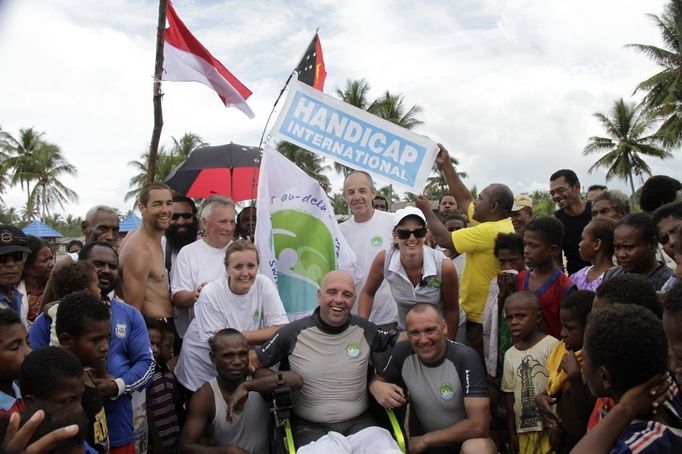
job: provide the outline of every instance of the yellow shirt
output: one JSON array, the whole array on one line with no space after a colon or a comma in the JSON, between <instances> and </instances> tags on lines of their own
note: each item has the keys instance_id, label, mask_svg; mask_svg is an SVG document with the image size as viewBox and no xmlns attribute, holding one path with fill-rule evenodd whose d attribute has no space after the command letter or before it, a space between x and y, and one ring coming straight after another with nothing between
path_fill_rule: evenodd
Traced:
<instances>
[{"instance_id":1,"label":"yellow shirt","mask_svg":"<svg viewBox=\"0 0 682 454\"><path fill-rule=\"evenodd\" d=\"M484 309L486 304L490 282L499 271L499 263L493 252L496 237L500 233L514 233L514 229L510 218L497 221L478 223L473 220L473 203L470 203L467 212L472 226L452 232L452 239L457 252L466 254L466 264L459 283L460 298L459 300L460 306L465 312L468 320L481 324Z\"/></svg>"}]
</instances>

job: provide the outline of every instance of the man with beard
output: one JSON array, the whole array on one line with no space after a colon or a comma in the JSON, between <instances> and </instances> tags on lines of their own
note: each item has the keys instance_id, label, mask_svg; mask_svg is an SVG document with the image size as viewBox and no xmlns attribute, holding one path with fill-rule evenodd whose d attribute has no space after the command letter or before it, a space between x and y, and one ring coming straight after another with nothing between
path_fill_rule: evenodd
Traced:
<instances>
[{"instance_id":1,"label":"man with beard","mask_svg":"<svg viewBox=\"0 0 682 454\"><path fill-rule=\"evenodd\" d=\"M186 246L179 252L171 273L171 290L172 300L178 317L175 322L176 329L180 338L184 337L190 322L194 317L192 309L200 294L202 287L208 282L223 276L225 272L224 264L225 252L228 245L234 237L236 226L236 210L231 199L220 196L212 196L203 203L201 214L201 223L204 234L202 238Z\"/></svg>"},{"instance_id":2,"label":"man with beard","mask_svg":"<svg viewBox=\"0 0 682 454\"><path fill-rule=\"evenodd\" d=\"M110 346L107 355L107 378L95 378L95 384L104 401L109 431L110 445L114 448L128 447L134 440L132 397L132 393L144 388L154 372L154 366L149 338L144 320L138 310L112 296L118 282L118 254L110 243L99 241L86 244L79 253L79 260L90 262L95 268L103 301L109 307L111 314L111 323ZM44 317L39 317L31 328L31 345L35 348L41 348L49 344L51 321Z\"/></svg>"},{"instance_id":3,"label":"man with beard","mask_svg":"<svg viewBox=\"0 0 682 454\"><path fill-rule=\"evenodd\" d=\"M162 246L164 253L165 265L169 275L179 252L183 247L197 240L198 227L196 215L197 215L197 209L193 200L183 195L177 194L173 196L173 212L169 227L165 232L162 238Z\"/></svg>"},{"instance_id":4,"label":"man with beard","mask_svg":"<svg viewBox=\"0 0 682 454\"><path fill-rule=\"evenodd\" d=\"M237 218L237 228L239 236L244 239L253 242L256 225L256 206L247 206L241 210Z\"/></svg>"}]
</instances>

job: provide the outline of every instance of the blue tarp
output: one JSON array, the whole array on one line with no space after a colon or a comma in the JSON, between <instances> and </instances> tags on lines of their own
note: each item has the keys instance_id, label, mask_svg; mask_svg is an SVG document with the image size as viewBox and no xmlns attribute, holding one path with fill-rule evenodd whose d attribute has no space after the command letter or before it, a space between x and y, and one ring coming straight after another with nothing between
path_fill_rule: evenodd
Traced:
<instances>
[{"instance_id":1,"label":"blue tarp","mask_svg":"<svg viewBox=\"0 0 682 454\"><path fill-rule=\"evenodd\" d=\"M26 235L31 235L43 238L54 238L63 237L63 235L46 224L40 221L36 220L24 227L22 230Z\"/></svg>"},{"instance_id":2,"label":"blue tarp","mask_svg":"<svg viewBox=\"0 0 682 454\"><path fill-rule=\"evenodd\" d=\"M133 230L137 228L141 224L142 220L133 213L131 213L121 221L119 230L122 234Z\"/></svg>"}]
</instances>

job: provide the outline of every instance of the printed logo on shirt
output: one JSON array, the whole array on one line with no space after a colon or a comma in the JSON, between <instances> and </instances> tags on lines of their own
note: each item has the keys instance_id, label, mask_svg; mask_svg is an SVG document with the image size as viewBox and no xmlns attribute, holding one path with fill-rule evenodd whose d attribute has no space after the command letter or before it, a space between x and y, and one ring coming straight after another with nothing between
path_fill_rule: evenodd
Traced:
<instances>
[{"instance_id":1,"label":"printed logo on shirt","mask_svg":"<svg viewBox=\"0 0 682 454\"><path fill-rule=\"evenodd\" d=\"M448 401L453 399L455 394L454 388L451 384L447 383L445 383L440 386L439 391L440 395L443 400Z\"/></svg>"},{"instance_id":2,"label":"printed logo on shirt","mask_svg":"<svg viewBox=\"0 0 682 454\"><path fill-rule=\"evenodd\" d=\"M442 286L442 283L440 279L434 278L435 279L431 279L427 284L428 287L439 288Z\"/></svg>"},{"instance_id":3,"label":"printed logo on shirt","mask_svg":"<svg viewBox=\"0 0 682 454\"><path fill-rule=\"evenodd\" d=\"M377 249L382 249L384 244L384 240L382 236L378 235L372 237L370 241L372 248Z\"/></svg>"},{"instance_id":4,"label":"printed logo on shirt","mask_svg":"<svg viewBox=\"0 0 682 454\"><path fill-rule=\"evenodd\" d=\"M122 339L126 337L127 328L126 324L121 323L117 323L119 324L116 324L116 328L115 333L117 337Z\"/></svg>"},{"instance_id":5,"label":"printed logo on shirt","mask_svg":"<svg viewBox=\"0 0 682 454\"><path fill-rule=\"evenodd\" d=\"M252 317L253 321L256 322L261 320L262 316L261 312L257 309L253 312Z\"/></svg>"},{"instance_id":6,"label":"printed logo on shirt","mask_svg":"<svg viewBox=\"0 0 682 454\"><path fill-rule=\"evenodd\" d=\"M104 408L103 408L94 416L93 429L93 440L95 445L94 447L100 452L109 452L109 436L107 423Z\"/></svg>"},{"instance_id":7,"label":"printed logo on shirt","mask_svg":"<svg viewBox=\"0 0 682 454\"><path fill-rule=\"evenodd\" d=\"M355 343L351 343L346 346L346 352L349 357L354 358L358 357L360 353L360 346Z\"/></svg>"}]
</instances>

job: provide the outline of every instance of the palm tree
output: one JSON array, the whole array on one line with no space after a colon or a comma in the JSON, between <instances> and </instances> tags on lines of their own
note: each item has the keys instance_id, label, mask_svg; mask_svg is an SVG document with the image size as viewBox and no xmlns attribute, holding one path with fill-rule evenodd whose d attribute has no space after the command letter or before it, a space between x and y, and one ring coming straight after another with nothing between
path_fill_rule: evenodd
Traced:
<instances>
[{"instance_id":1,"label":"palm tree","mask_svg":"<svg viewBox=\"0 0 682 454\"><path fill-rule=\"evenodd\" d=\"M381 97L376 99L369 104L367 95L371 86L363 79L359 80L347 80L346 85L344 90L337 89L336 92L338 97L343 101L407 129L411 129L424 123L416 117L422 110L421 106L414 105L406 110L404 103L404 96L399 94L397 95L392 94L388 91ZM346 177L353 169L334 161L334 170Z\"/></svg>"},{"instance_id":2,"label":"palm tree","mask_svg":"<svg viewBox=\"0 0 682 454\"><path fill-rule=\"evenodd\" d=\"M44 143L33 153L34 176L36 184L31 191L29 201L29 205L40 209L41 217L50 216L50 208L57 205L64 210L64 203L78 200L78 195L60 180L64 175L77 176L77 169L64 158L61 151L57 145Z\"/></svg>"},{"instance_id":3,"label":"palm tree","mask_svg":"<svg viewBox=\"0 0 682 454\"><path fill-rule=\"evenodd\" d=\"M342 193L334 193L330 196L330 200L335 214L339 215L340 214L348 214L348 208L344 197Z\"/></svg>"},{"instance_id":4,"label":"palm tree","mask_svg":"<svg viewBox=\"0 0 682 454\"><path fill-rule=\"evenodd\" d=\"M39 132L32 128L21 128L19 131L19 138L17 139L7 132L0 130L0 148L6 156L3 163L3 167L11 174L10 181L11 185L19 184L22 190L25 189L27 194L27 204L30 203L31 193L31 185L36 179L36 171L34 154L45 142L43 138L45 132Z\"/></svg>"},{"instance_id":5,"label":"palm tree","mask_svg":"<svg viewBox=\"0 0 682 454\"><path fill-rule=\"evenodd\" d=\"M652 118L643 110L642 106L636 106L632 103L627 103L621 98L615 102L609 115L598 113L593 114L604 127L607 137L591 137L582 154L605 153L589 169L590 173L600 167L607 167L606 182L615 177L623 179L630 184L632 195L635 193L634 176L651 175L651 169L644 160L642 156L664 159L672 157L671 153L660 146L664 141L657 135L649 136L645 135L653 122Z\"/></svg>"},{"instance_id":6,"label":"palm tree","mask_svg":"<svg viewBox=\"0 0 682 454\"><path fill-rule=\"evenodd\" d=\"M186 159L195 150L200 147L208 145L201 137L191 132L187 132L179 140L172 136L173 146L169 152L164 146L160 146L158 151L154 175L154 181L164 181L172 171ZM131 199L136 200L141 190L147 183L147 171L149 159L149 150L140 155L140 160L128 161L128 166L133 167L137 173L129 180L129 187L132 189L126 193L124 197L124 202Z\"/></svg>"},{"instance_id":7,"label":"palm tree","mask_svg":"<svg viewBox=\"0 0 682 454\"><path fill-rule=\"evenodd\" d=\"M556 208L555 204L550 195L548 191L536 190L531 193L530 196L533 202L533 212L535 216L552 216Z\"/></svg>"},{"instance_id":8,"label":"palm tree","mask_svg":"<svg viewBox=\"0 0 682 454\"><path fill-rule=\"evenodd\" d=\"M416 117L424 110L419 106L415 105L406 110L404 103L404 96L399 94L397 95L392 94L387 90L383 96L377 99L368 107L367 111L406 129L411 129L424 123Z\"/></svg>"},{"instance_id":9,"label":"palm tree","mask_svg":"<svg viewBox=\"0 0 682 454\"><path fill-rule=\"evenodd\" d=\"M363 78L359 80L347 80L345 90L336 89L336 93L339 98L346 103L352 105L361 109L366 110L368 106L367 96L370 86Z\"/></svg>"},{"instance_id":10,"label":"palm tree","mask_svg":"<svg viewBox=\"0 0 682 454\"><path fill-rule=\"evenodd\" d=\"M448 191L448 185L443 172L440 168L437 163L434 162L430 176L427 178L427 182L423 192L426 197L430 199L437 199L439 198ZM450 155L450 160L455 167L459 165L459 161ZM465 172L456 172L462 178L467 178L467 173Z\"/></svg>"},{"instance_id":11,"label":"palm tree","mask_svg":"<svg viewBox=\"0 0 682 454\"><path fill-rule=\"evenodd\" d=\"M647 109L657 118L664 119L655 135L662 137L666 145L679 145L682 140L682 80L679 76L682 72L682 0L671 0L665 7L664 12L659 16L652 14L648 14L659 30L663 41L663 47L641 44L633 44L627 45L646 55L658 65L662 70L639 84L635 91L643 91L647 92L643 102Z\"/></svg>"},{"instance_id":12,"label":"palm tree","mask_svg":"<svg viewBox=\"0 0 682 454\"><path fill-rule=\"evenodd\" d=\"M277 144L277 150L288 159L293 162L308 175L317 180L327 193L331 187L331 183L328 177L321 172L329 170L329 166L324 165L324 158L321 156L307 150L301 148L289 142L283 141Z\"/></svg>"},{"instance_id":13,"label":"palm tree","mask_svg":"<svg viewBox=\"0 0 682 454\"><path fill-rule=\"evenodd\" d=\"M648 55L663 70L639 84L636 90L644 90L648 92L644 99L645 106L657 116L666 119L659 129L658 134L664 137L667 142L679 143L682 131L682 117L680 113L680 102L682 98L682 89L678 75L682 69L682 0L672 0L665 8L664 12L660 17L652 14L648 15L659 29L664 43L664 49L653 45L633 44L628 46Z\"/></svg>"},{"instance_id":14,"label":"palm tree","mask_svg":"<svg viewBox=\"0 0 682 454\"><path fill-rule=\"evenodd\" d=\"M400 202L400 198L398 192L397 193L391 184L386 186L382 187L377 190L377 194L381 195L386 198L389 202L389 207L396 203Z\"/></svg>"},{"instance_id":15,"label":"palm tree","mask_svg":"<svg viewBox=\"0 0 682 454\"><path fill-rule=\"evenodd\" d=\"M127 192L124 197L124 201L132 200L136 201L141 190L147 183L147 171L149 159L149 150L140 155L140 159L138 160L129 161L127 165L132 168L137 172L134 176L130 178L129 183L130 191ZM153 181L159 181L159 174L165 170L169 161L168 156L163 146L160 146L158 152Z\"/></svg>"}]
</instances>

